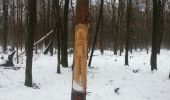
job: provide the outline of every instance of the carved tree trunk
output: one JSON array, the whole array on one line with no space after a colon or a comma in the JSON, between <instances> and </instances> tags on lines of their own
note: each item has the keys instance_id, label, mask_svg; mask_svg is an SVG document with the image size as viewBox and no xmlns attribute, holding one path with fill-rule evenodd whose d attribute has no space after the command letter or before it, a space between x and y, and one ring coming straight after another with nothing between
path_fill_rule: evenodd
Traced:
<instances>
[{"instance_id":1,"label":"carved tree trunk","mask_svg":"<svg viewBox=\"0 0 170 100\"><path fill-rule=\"evenodd\" d=\"M89 1L87 0L77 0L76 17L75 35L74 54L74 63L73 72L72 89L71 100L86 100L86 76L87 58L87 45L88 27L89 7Z\"/></svg>"}]
</instances>

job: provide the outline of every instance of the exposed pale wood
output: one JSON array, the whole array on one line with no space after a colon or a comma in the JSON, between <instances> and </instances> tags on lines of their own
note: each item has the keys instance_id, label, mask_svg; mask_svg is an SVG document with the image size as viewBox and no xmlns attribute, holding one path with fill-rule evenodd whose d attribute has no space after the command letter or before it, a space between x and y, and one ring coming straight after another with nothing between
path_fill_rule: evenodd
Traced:
<instances>
[{"instance_id":1,"label":"exposed pale wood","mask_svg":"<svg viewBox=\"0 0 170 100\"><path fill-rule=\"evenodd\" d=\"M74 50L75 50L74 54L75 52L74 57L74 63L73 76L73 80L77 82L78 84L79 82L79 85L83 87L83 92L86 92L86 72L87 60L86 62L87 58L87 41L88 25L86 24L78 24L80 25L76 25L75 32L75 45Z\"/></svg>"},{"instance_id":2,"label":"exposed pale wood","mask_svg":"<svg viewBox=\"0 0 170 100\"><path fill-rule=\"evenodd\" d=\"M87 39L88 33L89 15L89 1L87 0L77 0L76 13L76 22L74 38L74 55L73 66L73 70L72 87L71 100L86 100L86 80L87 74L86 76L87 66Z\"/></svg>"},{"instance_id":3,"label":"exposed pale wood","mask_svg":"<svg viewBox=\"0 0 170 100\"><path fill-rule=\"evenodd\" d=\"M34 46L38 45L40 43L46 38L53 33L53 30L52 30L48 33L38 41L35 43L34 42Z\"/></svg>"}]
</instances>

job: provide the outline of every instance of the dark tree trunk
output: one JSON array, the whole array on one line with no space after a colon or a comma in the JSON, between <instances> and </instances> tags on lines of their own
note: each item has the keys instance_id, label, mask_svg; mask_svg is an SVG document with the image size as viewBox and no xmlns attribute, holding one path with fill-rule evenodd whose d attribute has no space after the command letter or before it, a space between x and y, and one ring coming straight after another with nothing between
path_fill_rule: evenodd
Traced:
<instances>
[{"instance_id":1,"label":"dark tree trunk","mask_svg":"<svg viewBox=\"0 0 170 100\"><path fill-rule=\"evenodd\" d=\"M98 35L99 27L101 23L102 14L103 6L102 6L104 2L104 0L101 0L101 4L100 9L99 16L96 27L94 41L92 47L91 51L92 50L91 52L89 61L88 66L91 67L91 64L94 51L95 45L96 44Z\"/></svg>"},{"instance_id":2,"label":"dark tree trunk","mask_svg":"<svg viewBox=\"0 0 170 100\"><path fill-rule=\"evenodd\" d=\"M152 46L151 61L151 70L154 71L152 70L157 70L157 39L158 29L157 31L158 27L158 4L157 6L158 2L157 0L153 0L153 24L152 39Z\"/></svg>"},{"instance_id":3,"label":"dark tree trunk","mask_svg":"<svg viewBox=\"0 0 170 100\"><path fill-rule=\"evenodd\" d=\"M72 91L71 100L86 100L86 93L79 92L75 91Z\"/></svg>"},{"instance_id":4,"label":"dark tree trunk","mask_svg":"<svg viewBox=\"0 0 170 100\"><path fill-rule=\"evenodd\" d=\"M120 48L119 52L120 50L119 54L121 57L124 47L124 41L123 34L125 33L124 28L125 30L125 18L127 18L123 16L125 16L124 12L125 8L125 2L127 1L123 0L119 0L119 4L118 13L118 20L120 20L120 24L118 32L120 33L118 33L119 35L119 50Z\"/></svg>"},{"instance_id":5,"label":"dark tree trunk","mask_svg":"<svg viewBox=\"0 0 170 100\"><path fill-rule=\"evenodd\" d=\"M151 70L154 71L152 70L157 70L157 54L160 53L161 45L161 43L163 35L163 14L165 2L168 0L153 0L153 23L152 38L152 47L151 62Z\"/></svg>"},{"instance_id":6,"label":"dark tree trunk","mask_svg":"<svg viewBox=\"0 0 170 100\"><path fill-rule=\"evenodd\" d=\"M61 35L61 63L63 67L68 67L68 61L67 46L68 44L67 43L68 29L68 15L69 11L68 13L69 7L69 0L65 0L64 11L64 22L63 33Z\"/></svg>"},{"instance_id":7,"label":"dark tree trunk","mask_svg":"<svg viewBox=\"0 0 170 100\"><path fill-rule=\"evenodd\" d=\"M61 42L60 44L61 38L61 29L60 22L61 24L60 19L60 12L59 1L57 0L58 1L54 0L56 1L57 8L56 6L56 25L57 31L56 29L57 33L57 44L58 50L58 54L57 61L58 59L57 68L57 73L60 74L61 74L60 65L61 56L60 58L61 53Z\"/></svg>"},{"instance_id":8,"label":"dark tree trunk","mask_svg":"<svg viewBox=\"0 0 170 100\"><path fill-rule=\"evenodd\" d=\"M159 29L158 40L158 44L157 42L158 48L157 53L160 54L161 49L161 45L163 36L164 26L164 13L165 1L167 0L159 0L158 5L158 10L159 24Z\"/></svg>"},{"instance_id":9,"label":"dark tree trunk","mask_svg":"<svg viewBox=\"0 0 170 100\"><path fill-rule=\"evenodd\" d=\"M101 15L100 28L101 32L100 30L100 37L99 35L100 39L99 37L100 41L99 39L100 47L100 51L103 56L104 50L104 45L103 47L104 42L103 37L104 36L103 33L104 35L103 28L103 18L104 20L103 12L104 8L103 10L104 2L104 0L101 0L101 7L100 11Z\"/></svg>"},{"instance_id":10,"label":"dark tree trunk","mask_svg":"<svg viewBox=\"0 0 170 100\"><path fill-rule=\"evenodd\" d=\"M144 1L146 2L146 6L145 4L146 7L145 12L145 31L148 35L149 33L149 0ZM149 40L149 37L147 36L145 36L146 41L145 39L146 43L146 46L145 44L147 53L148 55L149 51L148 53L149 49L149 42L148 44Z\"/></svg>"},{"instance_id":11,"label":"dark tree trunk","mask_svg":"<svg viewBox=\"0 0 170 100\"><path fill-rule=\"evenodd\" d=\"M2 19L3 23L3 30L2 28L3 32L3 41L2 44L3 42L2 47L4 54L7 49L7 44L8 30L8 0L3 0L3 21Z\"/></svg>"},{"instance_id":12,"label":"dark tree trunk","mask_svg":"<svg viewBox=\"0 0 170 100\"><path fill-rule=\"evenodd\" d=\"M119 3L118 14L118 18L116 21L116 9L115 5L116 7L115 3L116 5L116 0L114 0L112 5L113 15L112 13L113 18L112 16L113 31L113 40L114 44L113 42L114 46L113 44L114 48L114 55L117 55L117 44L118 34L117 36L118 32L117 34L118 30L118 26L119 22L118 23L119 19L120 15L119 17L120 13L120 0Z\"/></svg>"},{"instance_id":13,"label":"dark tree trunk","mask_svg":"<svg viewBox=\"0 0 170 100\"><path fill-rule=\"evenodd\" d=\"M17 6L16 11L16 18L17 16L16 21L16 27L17 25L16 31L16 35L19 37L16 37L16 42L15 40L16 45L15 43L16 48L17 60L17 65L19 62L18 54L19 48L19 38L20 40L19 36L19 32L20 34L19 29L20 29L19 24L19 7ZM15 5L20 5L19 4L19 0L16 1L17 4Z\"/></svg>"},{"instance_id":14,"label":"dark tree trunk","mask_svg":"<svg viewBox=\"0 0 170 100\"><path fill-rule=\"evenodd\" d=\"M12 4L11 11L12 21L13 25L12 30L14 35L12 41L14 41L14 43L12 43L12 48L15 49L15 2L16 1L12 0Z\"/></svg>"},{"instance_id":15,"label":"dark tree trunk","mask_svg":"<svg viewBox=\"0 0 170 100\"><path fill-rule=\"evenodd\" d=\"M132 12L131 14L132 10L132 0L128 0L127 3L127 16L126 14L127 20L126 18L127 22L127 30L126 37L125 50L125 65L129 65L128 58L129 47L129 43L131 28L132 28L131 25L131 20Z\"/></svg>"},{"instance_id":16,"label":"dark tree trunk","mask_svg":"<svg viewBox=\"0 0 170 100\"><path fill-rule=\"evenodd\" d=\"M57 61L58 59L57 68L57 73L60 74L61 74L60 67L60 57L61 59L60 54L60 40L61 42L60 36L61 38L60 33L61 35L59 28L57 34L58 44L57 42L58 46L58 54Z\"/></svg>"},{"instance_id":17,"label":"dark tree trunk","mask_svg":"<svg viewBox=\"0 0 170 100\"><path fill-rule=\"evenodd\" d=\"M54 44L54 39L55 35L53 35L49 38L51 38L51 43L50 48L49 52L50 50L50 55L53 56L54 50L53 52Z\"/></svg>"},{"instance_id":18,"label":"dark tree trunk","mask_svg":"<svg viewBox=\"0 0 170 100\"><path fill-rule=\"evenodd\" d=\"M29 21L28 26L28 33L27 42L27 46L26 57L27 55L26 61L26 65L25 76L26 74L25 79L25 86L32 87L32 65L33 49L34 38L36 23L36 0L28 0L28 12L29 18L28 16Z\"/></svg>"}]
</instances>

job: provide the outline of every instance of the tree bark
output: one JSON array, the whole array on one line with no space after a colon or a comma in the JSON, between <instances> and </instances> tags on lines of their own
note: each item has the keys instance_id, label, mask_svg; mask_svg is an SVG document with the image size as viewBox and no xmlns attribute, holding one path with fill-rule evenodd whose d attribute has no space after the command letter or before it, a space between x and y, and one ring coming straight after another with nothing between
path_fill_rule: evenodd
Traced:
<instances>
[{"instance_id":1,"label":"tree bark","mask_svg":"<svg viewBox=\"0 0 170 100\"><path fill-rule=\"evenodd\" d=\"M69 7L69 0L65 0L64 11L64 22L63 33L61 35L61 61L62 67L68 67L68 59L67 48L67 44L68 46L67 42L68 38L67 40L68 32L68 15L69 11L68 13Z\"/></svg>"},{"instance_id":2,"label":"tree bark","mask_svg":"<svg viewBox=\"0 0 170 100\"><path fill-rule=\"evenodd\" d=\"M7 49L7 44L8 30L8 0L3 0L3 21L2 19L3 23L3 30L2 28L3 34L3 41L2 44L3 42L2 47L4 53L5 53Z\"/></svg>"},{"instance_id":3,"label":"tree bark","mask_svg":"<svg viewBox=\"0 0 170 100\"><path fill-rule=\"evenodd\" d=\"M88 28L89 20L88 22L89 14L89 1L87 0L77 0L76 17L75 35L74 48L74 62L73 73L72 86L71 100L86 100L86 80L87 56L87 46ZM80 88L77 88L78 87Z\"/></svg>"},{"instance_id":4,"label":"tree bark","mask_svg":"<svg viewBox=\"0 0 170 100\"><path fill-rule=\"evenodd\" d=\"M104 0L101 0L101 6L100 4L101 8L100 11L101 15L100 26L100 37L99 35L100 39L99 37L100 48L100 52L103 56L104 50L104 45L103 47L104 42L103 35L104 37L103 32L104 34L103 29L103 18L104 20L103 12L104 8L103 10L104 2Z\"/></svg>"},{"instance_id":5,"label":"tree bark","mask_svg":"<svg viewBox=\"0 0 170 100\"><path fill-rule=\"evenodd\" d=\"M61 39L61 33L60 20L60 12L59 1L57 1L57 16L58 14L57 19L57 24L56 22L57 26L57 32L58 46L58 58L57 71L58 74L61 74L60 66L60 62L61 56L60 57L61 53L61 43L60 45Z\"/></svg>"},{"instance_id":6,"label":"tree bark","mask_svg":"<svg viewBox=\"0 0 170 100\"><path fill-rule=\"evenodd\" d=\"M158 1L157 0L153 0L153 23L152 38L152 46L151 61L151 70L154 71L152 70L157 70L157 39L158 29L157 31L158 27L158 6L157 8L158 4L157 6Z\"/></svg>"},{"instance_id":7,"label":"tree bark","mask_svg":"<svg viewBox=\"0 0 170 100\"><path fill-rule=\"evenodd\" d=\"M132 9L132 0L128 0L127 3L127 16L126 14L127 20L126 18L127 22L127 28L126 37L125 50L125 65L129 65L128 57L129 47L129 43L131 28L132 28L131 25L131 19L132 13L131 15Z\"/></svg>"},{"instance_id":8,"label":"tree bark","mask_svg":"<svg viewBox=\"0 0 170 100\"><path fill-rule=\"evenodd\" d=\"M28 12L29 18L28 16L29 21L28 26L28 33L27 42L27 46L26 57L27 55L26 60L26 65L25 76L26 74L25 79L25 86L32 87L32 64L33 50L33 46L34 38L36 23L36 0L28 0Z\"/></svg>"},{"instance_id":9,"label":"tree bark","mask_svg":"<svg viewBox=\"0 0 170 100\"><path fill-rule=\"evenodd\" d=\"M152 47L151 60L150 65L151 63L151 68L152 72L153 70L157 70L157 54L160 53L161 44L163 32L163 13L164 5L167 0L153 0L153 23L152 38Z\"/></svg>"},{"instance_id":10,"label":"tree bark","mask_svg":"<svg viewBox=\"0 0 170 100\"><path fill-rule=\"evenodd\" d=\"M158 44L157 42L158 48L157 53L160 54L161 49L161 45L163 36L164 28L164 9L166 1L167 0L159 0L158 5L158 12L159 22L158 20L159 24L159 29L158 40Z\"/></svg>"},{"instance_id":11,"label":"tree bark","mask_svg":"<svg viewBox=\"0 0 170 100\"><path fill-rule=\"evenodd\" d=\"M117 55L117 44L118 34L117 36L118 32L117 34L118 30L118 27L117 27L119 19L120 15L119 17L120 7L121 1L119 1L118 10L118 17L116 21L116 9L115 5L116 7L115 3L116 5L116 0L111 0L113 1L112 4L112 24L113 28L112 26L113 38L113 44L114 50L113 48L114 54L115 55Z\"/></svg>"}]
</instances>

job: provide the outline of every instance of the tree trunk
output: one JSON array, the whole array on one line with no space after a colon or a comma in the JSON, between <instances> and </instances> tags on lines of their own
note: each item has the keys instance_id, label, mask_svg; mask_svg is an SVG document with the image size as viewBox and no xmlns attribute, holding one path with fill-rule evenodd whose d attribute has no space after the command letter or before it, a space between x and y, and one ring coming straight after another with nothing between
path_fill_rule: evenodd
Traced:
<instances>
[{"instance_id":1,"label":"tree trunk","mask_svg":"<svg viewBox=\"0 0 170 100\"><path fill-rule=\"evenodd\" d=\"M152 46L151 61L151 70L154 71L152 70L157 70L157 39L158 29L157 31L158 27L158 9L157 5L158 1L157 0L153 0L153 23L152 38Z\"/></svg>"},{"instance_id":2,"label":"tree trunk","mask_svg":"<svg viewBox=\"0 0 170 100\"><path fill-rule=\"evenodd\" d=\"M16 29L16 35L17 35L15 43L17 44L15 44L17 51L16 49L17 59L17 65L19 62L18 54L19 50L19 43L20 37L19 39L20 35L19 33L20 33L19 29L20 31L19 22L19 6L17 6L16 11L17 9L16 14L16 18L17 16L16 20L18 20L16 22L17 26L16 24L17 28L16 27L17 31ZM19 5L19 0L16 1L17 4L15 5Z\"/></svg>"},{"instance_id":3,"label":"tree trunk","mask_svg":"<svg viewBox=\"0 0 170 100\"><path fill-rule=\"evenodd\" d=\"M114 50L114 55L117 55L117 46L118 32L117 34L118 30L118 26L119 22L118 24L119 19L120 15L119 17L120 13L120 6L121 2L119 1L118 13L118 17L116 21L116 9L115 5L116 7L115 3L116 5L116 0L113 0L112 9L112 13L113 11L112 15L112 19L113 31L113 40L114 44L113 42Z\"/></svg>"},{"instance_id":4,"label":"tree trunk","mask_svg":"<svg viewBox=\"0 0 170 100\"><path fill-rule=\"evenodd\" d=\"M7 49L7 44L8 30L8 0L3 0L3 21L2 19L3 23L3 30L2 28L3 34L3 41L2 44L3 42L2 47L4 53L5 53Z\"/></svg>"},{"instance_id":5,"label":"tree trunk","mask_svg":"<svg viewBox=\"0 0 170 100\"><path fill-rule=\"evenodd\" d=\"M103 30L103 18L104 20L103 12L104 8L103 10L104 2L104 0L101 0L101 7L100 11L101 15L100 26L100 31L101 29L100 34L99 38L100 37L99 39L101 40L99 40L100 46L100 52L102 56L104 52L104 48L103 43L104 43L103 38L104 35L102 34L104 33Z\"/></svg>"},{"instance_id":6,"label":"tree trunk","mask_svg":"<svg viewBox=\"0 0 170 100\"><path fill-rule=\"evenodd\" d=\"M75 35L74 52L74 62L73 73L72 86L71 100L86 100L86 80L87 56L87 45L88 29L89 7L89 1L87 0L77 0L76 17ZM80 88L77 88L78 87Z\"/></svg>"},{"instance_id":7,"label":"tree trunk","mask_svg":"<svg viewBox=\"0 0 170 100\"><path fill-rule=\"evenodd\" d=\"M128 0L127 3L127 16L126 14L127 20L126 18L127 22L127 30L126 37L125 50L125 65L129 65L128 58L129 47L129 43L131 28L132 28L131 25L131 21L130 23L131 19L132 13L131 15L132 9L132 0Z\"/></svg>"},{"instance_id":8,"label":"tree trunk","mask_svg":"<svg viewBox=\"0 0 170 100\"><path fill-rule=\"evenodd\" d=\"M161 43L163 35L163 13L164 7L166 0L153 0L153 23L152 38L152 47L151 62L151 70L154 71L152 70L157 70L157 53L160 53L161 45Z\"/></svg>"},{"instance_id":9,"label":"tree trunk","mask_svg":"<svg viewBox=\"0 0 170 100\"><path fill-rule=\"evenodd\" d=\"M99 28L100 24L101 24L102 12L101 12L103 8L103 6L100 6L99 18L98 19L96 26L95 34L94 41L92 47L92 51L91 52L89 61L88 66L91 67L91 64L94 51L95 45L97 40ZM101 5L103 5L104 1L105 0L101 0Z\"/></svg>"},{"instance_id":10,"label":"tree trunk","mask_svg":"<svg viewBox=\"0 0 170 100\"><path fill-rule=\"evenodd\" d=\"M160 54L161 46L163 36L164 26L164 10L165 4L165 0L162 0L158 2L158 6L159 20L159 29L158 40L158 44L157 42L158 48L157 53Z\"/></svg>"},{"instance_id":11,"label":"tree trunk","mask_svg":"<svg viewBox=\"0 0 170 100\"><path fill-rule=\"evenodd\" d=\"M61 74L60 67L60 49L61 45L60 47L61 36L61 32L60 19L60 11L59 0L53 0L53 11L54 15L53 16L55 20L54 19L55 23L54 21L54 27L53 25L54 29L54 33L56 33L57 37L57 50L58 48L57 56L58 54L57 59L57 73L60 74Z\"/></svg>"},{"instance_id":12,"label":"tree trunk","mask_svg":"<svg viewBox=\"0 0 170 100\"><path fill-rule=\"evenodd\" d=\"M62 57L61 55L61 61L62 67L68 67L68 61L67 46L68 44L67 43L68 29L68 15L69 11L68 13L69 7L69 0L65 0L64 11L64 22L63 33L61 35L61 53Z\"/></svg>"},{"instance_id":13,"label":"tree trunk","mask_svg":"<svg viewBox=\"0 0 170 100\"><path fill-rule=\"evenodd\" d=\"M28 33L27 42L27 46L26 57L27 55L26 60L26 65L25 76L26 74L25 79L25 86L32 87L32 64L33 50L33 46L34 38L36 23L36 0L28 0L28 12L29 18L28 16L29 21L28 26Z\"/></svg>"},{"instance_id":14,"label":"tree trunk","mask_svg":"<svg viewBox=\"0 0 170 100\"><path fill-rule=\"evenodd\" d=\"M145 13L145 33L149 34L149 0L145 0L146 4L144 5L146 6ZM149 49L149 39L148 35L146 36L145 37L146 41L145 39L146 43L145 47L146 46L147 55L149 52L148 53Z\"/></svg>"},{"instance_id":15,"label":"tree trunk","mask_svg":"<svg viewBox=\"0 0 170 100\"><path fill-rule=\"evenodd\" d=\"M126 19L125 15L125 11L124 13L125 9L125 2L127 1L123 0L119 0L118 16L118 20L120 20L120 24L118 25L120 25L118 30L119 34L118 32L119 36L118 38L119 44L119 50L120 48L119 52L120 50L119 55L121 56L124 49L124 38L123 37L125 32L124 28L125 30L125 17Z\"/></svg>"}]
</instances>

